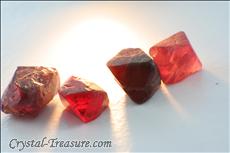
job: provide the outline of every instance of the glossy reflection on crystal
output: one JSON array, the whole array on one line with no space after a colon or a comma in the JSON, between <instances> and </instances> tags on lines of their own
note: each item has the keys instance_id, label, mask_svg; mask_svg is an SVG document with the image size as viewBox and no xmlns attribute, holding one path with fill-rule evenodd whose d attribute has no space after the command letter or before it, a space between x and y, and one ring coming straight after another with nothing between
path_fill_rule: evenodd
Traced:
<instances>
[{"instance_id":1,"label":"glossy reflection on crystal","mask_svg":"<svg viewBox=\"0 0 230 153\"><path fill-rule=\"evenodd\" d=\"M202 65L198 57L192 47L185 33L183 32L179 32L175 34L151 47L149 52L150 54L153 58L159 69L162 81L166 84L171 84L176 83L184 79L194 73L202 69Z\"/></svg>"},{"instance_id":2,"label":"glossy reflection on crystal","mask_svg":"<svg viewBox=\"0 0 230 153\"><path fill-rule=\"evenodd\" d=\"M97 118L104 110L104 109L108 107L109 101L107 94L104 90L94 83L83 79L81 78L72 76L68 79L58 91L62 102L70 110L78 117L84 122L89 122Z\"/></svg>"},{"instance_id":3,"label":"glossy reflection on crystal","mask_svg":"<svg viewBox=\"0 0 230 153\"><path fill-rule=\"evenodd\" d=\"M121 50L116 56L115 56L110 60L107 63L108 68L109 68L115 77L116 77L117 81L124 90L133 101L140 104L145 102L146 101L156 92L159 87L161 83L160 75L159 74L158 69L151 58L139 48L129 48Z\"/></svg>"},{"instance_id":4,"label":"glossy reflection on crystal","mask_svg":"<svg viewBox=\"0 0 230 153\"><path fill-rule=\"evenodd\" d=\"M17 68L11 81L8 86L4 92L2 97L1 100L1 107L3 112L6 113L10 113L17 116L37 116L40 111L52 100L57 91L60 86L60 82L59 75L56 69L55 68L39 67L30 67L20 66L22 67L17 67Z\"/></svg>"}]
</instances>

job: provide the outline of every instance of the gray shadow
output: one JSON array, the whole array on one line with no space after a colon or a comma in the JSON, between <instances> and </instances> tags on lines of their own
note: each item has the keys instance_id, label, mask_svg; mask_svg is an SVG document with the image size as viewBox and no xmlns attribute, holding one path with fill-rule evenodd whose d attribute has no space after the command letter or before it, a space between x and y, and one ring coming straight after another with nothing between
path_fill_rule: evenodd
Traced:
<instances>
[{"instance_id":1,"label":"gray shadow","mask_svg":"<svg viewBox=\"0 0 230 153\"><path fill-rule=\"evenodd\" d=\"M16 148L13 150L9 148L9 144L10 140L14 139L18 139L19 141L28 140L41 140L42 138L47 136L47 131L49 131L47 128L50 123L50 120L54 110L56 106L55 104L55 100L52 100L39 114L38 116L34 118L22 117L18 117L8 114L10 115L3 116L5 117L1 119L1 139L2 151L5 152L3 151L10 152L8 151L16 152L19 150ZM29 150L39 151L41 149L37 148L30 148ZM25 151L29 151L26 149L22 150Z\"/></svg>"},{"instance_id":2,"label":"gray shadow","mask_svg":"<svg viewBox=\"0 0 230 153\"><path fill-rule=\"evenodd\" d=\"M133 102L128 96L122 97L118 105L124 105L123 110L125 115L125 119L126 131L124 137L117 138L116 140L123 139L128 143L131 144L129 148L123 148L117 145L116 151L128 151L132 152L135 151L148 152L152 151L165 152L169 152L173 151L177 152L196 151L209 151L222 150L228 147L228 126L229 119L228 114L229 89L228 82L214 75L206 70L203 70L192 75L180 82L175 84L162 86L147 102L140 105ZM202 139L202 141L208 141L210 134L213 140L202 147L197 139ZM222 148L216 148L214 144L218 146L222 146ZM185 137L191 141L184 141ZM210 115L204 112L213 112ZM203 128L209 125L209 129ZM202 136L202 133L207 135L206 137ZM166 87L167 92L164 91Z\"/></svg>"},{"instance_id":3,"label":"gray shadow","mask_svg":"<svg viewBox=\"0 0 230 153\"><path fill-rule=\"evenodd\" d=\"M52 115L53 111L56 106L53 100L37 115L39 116L33 117L19 117L8 114L2 123L2 128L6 128L12 135L15 133L17 135L24 132L23 129L28 129L28 127L31 127L31 130L35 131L39 131L33 134L37 135L35 134L39 135L43 133L46 129L45 128L48 123L49 123L50 117ZM17 125L16 127L14 126ZM27 132L29 132L28 130ZM21 130L23 131L20 131Z\"/></svg>"}]
</instances>

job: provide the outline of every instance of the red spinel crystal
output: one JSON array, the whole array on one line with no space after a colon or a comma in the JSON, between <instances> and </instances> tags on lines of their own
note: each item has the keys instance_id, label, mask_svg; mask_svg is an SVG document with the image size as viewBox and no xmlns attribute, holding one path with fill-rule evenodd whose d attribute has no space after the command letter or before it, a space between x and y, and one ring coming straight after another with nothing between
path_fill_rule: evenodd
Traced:
<instances>
[{"instance_id":1,"label":"red spinel crystal","mask_svg":"<svg viewBox=\"0 0 230 153\"><path fill-rule=\"evenodd\" d=\"M124 90L133 101L140 104L145 102L146 101L156 92L159 87L161 83L160 75L159 74L158 69L154 63L154 62L145 52L138 48L129 48L121 50L115 57L114 57L109 61L107 63L108 68L109 68L115 77L116 77L117 81Z\"/></svg>"},{"instance_id":2,"label":"red spinel crystal","mask_svg":"<svg viewBox=\"0 0 230 153\"><path fill-rule=\"evenodd\" d=\"M59 76L57 71L55 68L37 67L18 67L16 70L12 79L8 86L4 92L2 97L1 100L1 107L3 112L6 113L10 113L17 116L30 116L34 117L37 116L42 109L47 104L52 100L57 91L60 86Z\"/></svg>"},{"instance_id":3,"label":"red spinel crystal","mask_svg":"<svg viewBox=\"0 0 230 153\"><path fill-rule=\"evenodd\" d=\"M76 115L84 122L89 122L97 118L104 110L108 105L109 104L109 100L107 94L104 90L94 83L85 80L78 77L73 76L69 78L59 90L59 95L63 104L73 111L75 115Z\"/></svg>"},{"instance_id":4,"label":"red spinel crystal","mask_svg":"<svg viewBox=\"0 0 230 153\"><path fill-rule=\"evenodd\" d=\"M184 32L179 32L175 34L151 47L149 52L150 54L153 58L159 69L162 81L167 84L171 84L176 83L184 79L190 75L202 69L202 65L201 63Z\"/></svg>"}]
</instances>

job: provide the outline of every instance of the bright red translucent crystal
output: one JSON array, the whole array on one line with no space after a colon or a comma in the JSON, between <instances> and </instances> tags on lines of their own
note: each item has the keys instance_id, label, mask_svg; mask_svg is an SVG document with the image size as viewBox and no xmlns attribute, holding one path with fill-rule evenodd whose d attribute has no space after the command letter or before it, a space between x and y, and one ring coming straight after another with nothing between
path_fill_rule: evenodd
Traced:
<instances>
[{"instance_id":1,"label":"bright red translucent crystal","mask_svg":"<svg viewBox=\"0 0 230 153\"><path fill-rule=\"evenodd\" d=\"M158 69L154 63L154 62L145 52L138 48L127 48L122 50L115 56L106 63L108 67L116 78L116 79L119 84L133 101L139 104L146 102L157 90L160 87L161 81Z\"/></svg>"},{"instance_id":2,"label":"bright red translucent crystal","mask_svg":"<svg viewBox=\"0 0 230 153\"><path fill-rule=\"evenodd\" d=\"M75 115L79 117L83 122L89 122L97 118L104 110L104 109L108 107L109 101L107 94L104 90L94 83L88 81L81 78L72 76L67 80L59 90L59 95L63 103L69 110L73 111Z\"/></svg>"},{"instance_id":3,"label":"bright red translucent crystal","mask_svg":"<svg viewBox=\"0 0 230 153\"><path fill-rule=\"evenodd\" d=\"M179 32L175 34L151 47L149 53L150 53L159 69L162 81L167 84L171 84L176 83L184 79L190 75L202 69L202 65L200 61L192 47L185 33L183 32Z\"/></svg>"},{"instance_id":4,"label":"bright red translucent crystal","mask_svg":"<svg viewBox=\"0 0 230 153\"><path fill-rule=\"evenodd\" d=\"M33 66L29 67L21 66L16 68L16 70L12 79L8 86L4 92L2 97L1 100L1 105L2 111L5 113L9 113L18 116L30 116L34 117L38 115L41 110L51 101L56 94L60 86L60 82L59 75L56 69L54 68L50 68L39 66Z\"/></svg>"}]
</instances>

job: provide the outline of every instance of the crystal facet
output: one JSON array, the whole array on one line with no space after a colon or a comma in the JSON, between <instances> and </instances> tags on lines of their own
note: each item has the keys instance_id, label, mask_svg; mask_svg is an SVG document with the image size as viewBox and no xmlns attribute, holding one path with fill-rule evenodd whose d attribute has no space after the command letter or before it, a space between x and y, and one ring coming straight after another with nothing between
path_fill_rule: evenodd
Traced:
<instances>
[{"instance_id":1,"label":"crystal facet","mask_svg":"<svg viewBox=\"0 0 230 153\"><path fill-rule=\"evenodd\" d=\"M107 94L104 90L94 83L88 81L81 78L73 76L69 78L59 90L59 95L64 105L69 109L74 112L74 114L80 118L83 122L89 122L97 118L104 110L108 105L109 104L109 100Z\"/></svg>"},{"instance_id":2,"label":"crystal facet","mask_svg":"<svg viewBox=\"0 0 230 153\"><path fill-rule=\"evenodd\" d=\"M37 67L17 67L17 68L11 81L8 86L4 92L2 97L1 100L1 107L3 112L6 113L10 113L17 116L37 116L41 109L52 100L57 91L60 86L60 81L58 73L56 69L55 68Z\"/></svg>"},{"instance_id":3,"label":"crystal facet","mask_svg":"<svg viewBox=\"0 0 230 153\"><path fill-rule=\"evenodd\" d=\"M108 68L109 68L117 80L117 81L124 90L133 101L140 104L145 102L146 101L156 92L159 87L161 83L160 75L159 74L158 69L154 63L154 62L145 52L138 48L127 48L122 50L115 56L110 60L107 63Z\"/></svg>"},{"instance_id":4,"label":"crystal facet","mask_svg":"<svg viewBox=\"0 0 230 153\"><path fill-rule=\"evenodd\" d=\"M179 32L175 34L151 47L149 53L150 53L159 69L162 81L167 84L171 84L176 83L184 79L190 75L202 69L202 65L200 61L192 47L185 33L183 32Z\"/></svg>"}]
</instances>

